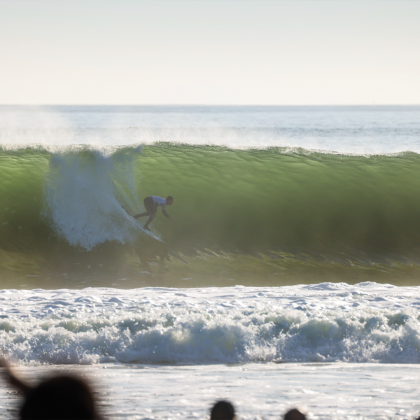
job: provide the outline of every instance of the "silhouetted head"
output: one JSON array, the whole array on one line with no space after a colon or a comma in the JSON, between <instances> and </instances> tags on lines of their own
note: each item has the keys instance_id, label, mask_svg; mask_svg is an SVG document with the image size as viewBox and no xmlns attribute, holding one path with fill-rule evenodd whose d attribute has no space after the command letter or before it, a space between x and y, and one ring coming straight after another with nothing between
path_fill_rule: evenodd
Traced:
<instances>
[{"instance_id":1,"label":"silhouetted head","mask_svg":"<svg viewBox=\"0 0 420 420\"><path fill-rule=\"evenodd\" d=\"M44 381L30 391L27 396L20 410L20 418L23 420L48 420L93 419L97 418L95 404L91 389L87 383L76 377L64 375L51 378Z\"/></svg>"},{"instance_id":2,"label":"silhouetted head","mask_svg":"<svg viewBox=\"0 0 420 420\"><path fill-rule=\"evenodd\" d=\"M211 411L210 420L232 420L235 416L235 411L233 406L229 401L223 400L219 400L221 401L216 402Z\"/></svg>"},{"instance_id":3,"label":"silhouetted head","mask_svg":"<svg viewBox=\"0 0 420 420\"><path fill-rule=\"evenodd\" d=\"M306 420L306 418L305 414L304 414L297 409L295 408L294 408L290 410L286 412L286 413L284 416L284 420Z\"/></svg>"},{"instance_id":4,"label":"silhouetted head","mask_svg":"<svg viewBox=\"0 0 420 420\"><path fill-rule=\"evenodd\" d=\"M173 204L174 200L175 199L171 196L168 196L166 199L166 204L169 205Z\"/></svg>"}]
</instances>

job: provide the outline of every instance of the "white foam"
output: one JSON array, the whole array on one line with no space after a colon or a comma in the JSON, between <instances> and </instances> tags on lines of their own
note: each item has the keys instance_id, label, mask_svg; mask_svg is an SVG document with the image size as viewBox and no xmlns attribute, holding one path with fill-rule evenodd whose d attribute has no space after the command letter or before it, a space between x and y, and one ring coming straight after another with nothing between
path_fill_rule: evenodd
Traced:
<instances>
[{"instance_id":1,"label":"white foam","mask_svg":"<svg viewBox=\"0 0 420 420\"><path fill-rule=\"evenodd\" d=\"M134 363L228 363L264 361L311 362L339 361L346 362L418 363L420 347L420 326L419 319L420 287L399 287L369 283L354 285L326 283L318 285L307 285L273 288L251 288L245 287L186 289L151 288L128 290L104 288L77 290L43 291L10 290L1 292L2 307L0 315L0 344L5 353L23 363L98 363L111 362Z\"/></svg>"},{"instance_id":2,"label":"white foam","mask_svg":"<svg viewBox=\"0 0 420 420\"><path fill-rule=\"evenodd\" d=\"M126 153L116 153L110 156L99 151L90 151L74 153L70 151L66 153L52 153L50 161L50 170L47 174L44 186L45 206L44 216L51 219L56 232L73 246L80 246L88 250L107 241L116 241L124 243L133 239L141 230L140 226L126 213L116 198L112 180L118 178L123 179L125 188L130 192L131 198L135 207L140 210L140 198L138 193L140 180L136 178L135 167L136 158L141 152L141 146Z\"/></svg>"}]
</instances>

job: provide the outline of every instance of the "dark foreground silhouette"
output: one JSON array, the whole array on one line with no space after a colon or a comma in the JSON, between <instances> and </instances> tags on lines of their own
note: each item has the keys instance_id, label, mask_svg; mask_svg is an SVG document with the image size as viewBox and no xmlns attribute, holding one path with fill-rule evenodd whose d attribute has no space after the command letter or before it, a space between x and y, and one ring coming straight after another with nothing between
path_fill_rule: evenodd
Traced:
<instances>
[{"instance_id":1,"label":"dark foreground silhouette","mask_svg":"<svg viewBox=\"0 0 420 420\"><path fill-rule=\"evenodd\" d=\"M306 420L306 415L299 411L298 409L294 408L292 409L290 409L284 416L284 420Z\"/></svg>"},{"instance_id":2,"label":"dark foreground silhouette","mask_svg":"<svg viewBox=\"0 0 420 420\"><path fill-rule=\"evenodd\" d=\"M102 420L102 416L99 415L96 402L93 396L93 391L88 383L82 379L74 375L57 375L42 381L33 387L15 375L13 371L5 360L0 358L0 367L4 378L7 383L13 387L24 397L18 412L21 420ZM232 420L236 419L235 409L232 403L226 400L219 400L213 406L210 412L210 420ZM284 420L306 420L306 416L296 408L292 408L284 416Z\"/></svg>"},{"instance_id":3,"label":"dark foreground silhouette","mask_svg":"<svg viewBox=\"0 0 420 420\"><path fill-rule=\"evenodd\" d=\"M31 386L26 383L15 375L5 360L0 359L0 367L3 367L3 374L7 382L23 395L23 401L19 409L19 418L23 420L72 420L70 419L91 420L100 419L97 410L92 390L87 382L76 376L72 375L58 375L42 381L37 386Z\"/></svg>"},{"instance_id":4,"label":"dark foreground silhouette","mask_svg":"<svg viewBox=\"0 0 420 420\"><path fill-rule=\"evenodd\" d=\"M235 416L235 411L233 406L229 401L223 400L219 400L221 401L216 402L211 410L210 416L210 420L232 420Z\"/></svg>"}]
</instances>

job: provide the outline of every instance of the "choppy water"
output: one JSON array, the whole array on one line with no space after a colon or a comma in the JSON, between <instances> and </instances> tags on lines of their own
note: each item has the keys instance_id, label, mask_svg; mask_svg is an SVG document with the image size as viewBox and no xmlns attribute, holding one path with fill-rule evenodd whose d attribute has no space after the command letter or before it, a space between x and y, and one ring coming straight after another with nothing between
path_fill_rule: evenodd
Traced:
<instances>
[{"instance_id":1,"label":"choppy water","mask_svg":"<svg viewBox=\"0 0 420 420\"><path fill-rule=\"evenodd\" d=\"M320 283L322 284L260 288L239 286L223 288L180 289L148 288L124 290L120 289L90 288L79 290L3 290L0 294L0 340L2 351L23 363L84 364L117 362L122 363L155 363L184 364L274 362L301 362L418 363L420 359L420 320L418 310L420 303L420 288L364 283L353 286L342 283Z\"/></svg>"},{"instance_id":2,"label":"choppy water","mask_svg":"<svg viewBox=\"0 0 420 420\"><path fill-rule=\"evenodd\" d=\"M226 397L235 403L241 419L275 419L293 405L301 407L314 419L393 418L411 419L419 414L418 379L420 340L420 288L364 283L352 286L341 282L308 285L273 287L244 287L185 289L146 288L129 290L98 288L53 290L3 290L0 294L0 348L19 365L18 373L30 380L51 374L44 364L62 365L57 371L76 371L94 384L103 411L112 418L158 419L184 417L192 419L205 418L214 400ZM10 418L16 406L16 396L0 389L0 412L4 418Z\"/></svg>"}]
</instances>

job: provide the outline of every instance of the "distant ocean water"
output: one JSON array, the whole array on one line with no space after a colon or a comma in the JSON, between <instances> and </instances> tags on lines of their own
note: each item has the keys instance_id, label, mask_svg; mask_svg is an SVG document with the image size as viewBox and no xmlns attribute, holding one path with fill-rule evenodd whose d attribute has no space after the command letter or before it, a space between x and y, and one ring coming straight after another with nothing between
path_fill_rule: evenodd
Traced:
<instances>
[{"instance_id":1,"label":"distant ocean water","mask_svg":"<svg viewBox=\"0 0 420 420\"><path fill-rule=\"evenodd\" d=\"M5 356L15 360L26 375L38 364L94 364L116 370L109 386L119 390L109 404L129 404L119 415L137 418L170 418L178 405L172 400L165 408L135 414L136 395L129 398L121 390L125 375L141 376L143 368L152 369L154 377L173 375L184 389L200 385L200 371L210 364L241 366L252 370L246 381L235 371L219 367L225 386L262 386L258 378L267 375L267 386L276 388L288 369L282 366L296 363L296 382L280 392L295 389L296 403L305 404L322 384L312 374L323 376L324 367L339 365L344 383L359 409L355 411L350 400L326 410L331 395L340 399L342 389L326 388L309 406L314 418L358 418L367 414L373 418L411 418L419 407L388 379L401 377L401 364L420 365L419 280L420 221L420 107L200 107L106 106L0 107L0 349ZM122 208L114 184L134 210L143 212L143 199L149 195L175 196L175 204L167 209L175 223L158 214L151 228L164 242L148 237ZM240 413L242 418L275 418L287 405L287 399L270 406L273 397L268 390L259 393L264 409L240 399L249 412ZM362 370L375 371L371 387L388 395L389 407L377 407L371 400L358 398L351 389L365 386ZM230 396L226 391L201 394L197 401L202 407L218 396ZM0 414L8 416L8 407L0 393ZM186 410L185 417L204 417L203 411ZM184 365L192 366L194 380L183 373ZM371 362L388 367L373 370Z\"/></svg>"}]
</instances>

